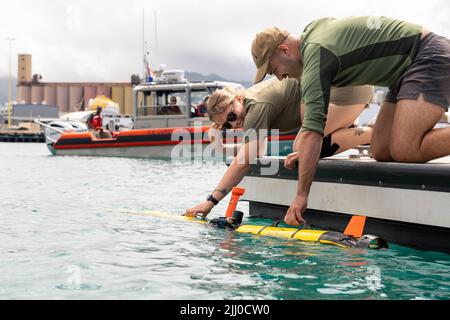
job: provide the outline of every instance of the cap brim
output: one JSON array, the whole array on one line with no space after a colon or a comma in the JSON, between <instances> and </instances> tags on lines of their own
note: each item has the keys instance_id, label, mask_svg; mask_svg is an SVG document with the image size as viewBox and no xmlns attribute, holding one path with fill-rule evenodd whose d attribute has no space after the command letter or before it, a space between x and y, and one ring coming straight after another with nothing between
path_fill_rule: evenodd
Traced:
<instances>
[{"instance_id":1,"label":"cap brim","mask_svg":"<svg viewBox=\"0 0 450 320\"><path fill-rule=\"evenodd\" d=\"M267 60L262 66L257 69L257 71L253 84L256 84L264 80L265 76L266 76L269 63L269 60Z\"/></svg>"}]
</instances>

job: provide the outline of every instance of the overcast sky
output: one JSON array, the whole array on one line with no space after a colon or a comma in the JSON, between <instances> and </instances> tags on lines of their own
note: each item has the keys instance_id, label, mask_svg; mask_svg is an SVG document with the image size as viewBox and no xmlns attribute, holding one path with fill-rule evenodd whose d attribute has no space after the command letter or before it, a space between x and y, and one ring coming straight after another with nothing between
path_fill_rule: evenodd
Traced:
<instances>
[{"instance_id":1,"label":"overcast sky","mask_svg":"<svg viewBox=\"0 0 450 320\"><path fill-rule=\"evenodd\" d=\"M250 53L251 42L256 32L268 27L278 26L298 34L312 20L326 16L343 17L353 15L383 15L410 21L424 25L434 32L450 37L450 2L446 0L409 1L379 0L375 1L345 0L340 1L324 0L303 1L299 0L139 0L110 0L106 1L80 0L9 0L0 2L0 78L8 75L8 42L3 38L12 37L17 39L13 45L13 73L17 73L17 53L29 53L33 54L33 73L41 73L46 81L128 81L132 73L142 73L142 9L145 9L145 36L154 66L165 64L167 69L183 69L207 74L215 73L229 79L248 81L253 78L255 68Z\"/></svg>"}]
</instances>

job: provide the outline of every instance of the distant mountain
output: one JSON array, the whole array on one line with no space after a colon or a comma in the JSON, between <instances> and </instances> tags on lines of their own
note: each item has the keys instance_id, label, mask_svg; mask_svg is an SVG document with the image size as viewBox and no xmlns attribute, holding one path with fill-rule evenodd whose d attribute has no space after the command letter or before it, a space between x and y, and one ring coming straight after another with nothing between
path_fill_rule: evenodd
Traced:
<instances>
[{"instance_id":1,"label":"distant mountain","mask_svg":"<svg viewBox=\"0 0 450 320\"><path fill-rule=\"evenodd\" d=\"M4 105L8 100L8 78L0 78L0 105ZM15 101L16 99L16 79L13 78L12 81L12 101Z\"/></svg>"},{"instance_id":2,"label":"distant mountain","mask_svg":"<svg viewBox=\"0 0 450 320\"><path fill-rule=\"evenodd\" d=\"M247 88L251 86L251 82L247 81L239 81L226 79L216 74L213 74L205 75L195 72L190 72L186 71L185 73L185 77L190 81L212 81L210 80L218 81L233 82L242 84L243 86Z\"/></svg>"}]
</instances>

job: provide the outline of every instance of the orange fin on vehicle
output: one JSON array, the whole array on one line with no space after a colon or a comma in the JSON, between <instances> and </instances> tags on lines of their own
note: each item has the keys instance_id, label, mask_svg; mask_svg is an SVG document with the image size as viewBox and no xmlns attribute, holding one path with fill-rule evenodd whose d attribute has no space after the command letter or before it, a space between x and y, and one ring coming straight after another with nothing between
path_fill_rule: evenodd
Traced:
<instances>
[{"instance_id":1,"label":"orange fin on vehicle","mask_svg":"<svg viewBox=\"0 0 450 320\"><path fill-rule=\"evenodd\" d=\"M366 220L366 216L353 216L351 219L344 232L345 235L348 235L359 238L362 237L364 230Z\"/></svg>"}]
</instances>

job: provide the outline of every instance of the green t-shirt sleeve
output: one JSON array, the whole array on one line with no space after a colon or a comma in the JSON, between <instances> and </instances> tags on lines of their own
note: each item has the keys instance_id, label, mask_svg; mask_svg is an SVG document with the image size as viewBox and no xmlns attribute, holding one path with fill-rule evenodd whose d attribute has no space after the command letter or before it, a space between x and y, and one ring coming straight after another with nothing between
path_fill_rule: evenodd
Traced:
<instances>
[{"instance_id":1,"label":"green t-shirt sleeve","mask_svg":"<svg viewBox=\"0 0 450 320\"><path fill-rule=\"evenodd\" d=\"M333 53L317 44L306 44L302 51L304 60L304 69L301 82L302 97L305 104L305 111L304 120L302 125L301 132L308 131L314 131L323 135L330 97L331 83L339 68L339 60Z\"/></svg>"}]
</instances>

